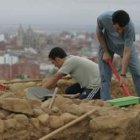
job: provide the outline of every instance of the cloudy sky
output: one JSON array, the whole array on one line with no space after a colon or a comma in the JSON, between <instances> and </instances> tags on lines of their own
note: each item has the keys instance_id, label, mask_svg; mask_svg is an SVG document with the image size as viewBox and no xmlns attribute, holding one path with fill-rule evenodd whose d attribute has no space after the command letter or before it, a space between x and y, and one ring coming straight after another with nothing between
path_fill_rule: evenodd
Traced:
<instances>
[{"instance_id":1,"label":"cloudy sky","mask_svg":"<svg viewBox=\"0 0 140 140\"><path fill-rule=\"evenodd\" d=\"M0 25L18 24L43 25L66 25L70 26L87 25L95 25L96 23L96 19L99 14L105 11L110 10L123 9L128 11L133 20L135 24L139 24L140 20L140 15L139 17L140 9L140 0L0 0Z\"/></svg>"}]
</instances>

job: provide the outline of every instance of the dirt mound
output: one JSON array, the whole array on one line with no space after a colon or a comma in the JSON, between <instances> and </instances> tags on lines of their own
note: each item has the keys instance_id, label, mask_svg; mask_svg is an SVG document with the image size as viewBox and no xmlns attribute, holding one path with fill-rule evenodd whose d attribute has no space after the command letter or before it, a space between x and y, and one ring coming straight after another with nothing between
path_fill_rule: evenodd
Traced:
<instances>
[{"instance_id":1,"label":"dirt mound","mask_svg":"<svg viewBox=\"0 0 140 140\"><path fill-rule=\"evenodd\" d=\"M119 84L117 80L115 79L113 80L112 81L111 85L112 93L112 97L115 98L125 96L124 91L123 93L122 89ZM126 86L131 95L136 95L136 92L134 87L133 82L131 78L127 78L126 82L125 83Z\"/></svg>"},{"instance_id":2,"label":"dirt mound","mask_svg":"<svg viewBox=\"0 0 140 140\"><path fill-rule=\"evenodd\" d=\"M51 98L43 102L39 100L35 99L27 99L25 95L27 88L37 85L36 83L27 83L20 85L12 84L10 90L5 92L1 92L0 97L0 140L45 140L43 136L49 135L53 132L57 130L61 129L69 123L78 119L93 109L94 111L92 114L87 116L80 121L54 135L52 135L48 140L79 140L83 139L88 140L139 140L140 135L139 130L140 132L140 105L136 105L125 108L121 108L112 106L104 101L100 100L84 100L64 98L62 95L65 88L67 86L73 81L69 82L69 84L65 82L59 85L60 89L59 94L55 99L55 101L51 110L49 110L49 106L51 102ZM123 95L122 91L118 85L117 81L113 81L112 85L113 89L113 96L118 97ZM128 84L128 88L131 82L132 85L132 81L129 81ZM131 88L133 94L135 90Z\"/></svg>"}]
</instances>

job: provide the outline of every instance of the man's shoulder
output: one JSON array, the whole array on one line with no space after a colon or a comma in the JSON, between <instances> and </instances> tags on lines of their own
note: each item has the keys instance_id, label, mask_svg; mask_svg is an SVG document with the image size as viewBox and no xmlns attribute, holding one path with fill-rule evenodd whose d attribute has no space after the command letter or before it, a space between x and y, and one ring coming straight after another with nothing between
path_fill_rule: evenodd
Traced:
<instances>
[{"instance_id":1,"label":"man's shoulder","mask_svg":"<svg viewBox=\"0 0 140 140\"><path fill-rule=\"evenodd\" d=\"M76 58L76 56L72 55L68 55L65 60L64 64L76 62L74 61Z\"/></svg>"},{"instance_id":2,"label":"man's shoulder","mask_svg":"<svg viewBox=\"0 0 140 140\"><path fill-rule=\"evenodd\" d=\"M88 58L74 55L69 55L71 56L68 56L65 62L65 65L67 63L71 63L76 64L80 62L80 63L84 62L83 63L90 61Z\"/></svg>"},{"instance_id":3,"label":"man's shoulder","mask_svg":"<svg viewBox=\"0 0 140 140\"><path fill-rule=\"evenodd\" d=\"M105 18L112 17L112 14L115 12L113 11L107 11L103 13L102 13L97 17L103 19Z\"/></svg>"},{"instance_id":4,"label":"man's shoulder","mask_svg":"<svg viewBox=\"0 0 140 140\"><path fill-rule=\"evenodd\" d=\"M80 60L80 56L72 55L68 55L70 56L67 56L66 60L69 61L74 59L78 59L79 58Z\"/></svg>"},{"instance_id":5,"label":"man's shoulder","mask_svg":"<svg viewBox=\"0 0 140 140\"><path fill-rule=\"evenodd\" d=\"M112 25L111 27L112 23L112 17L113 11L108 11L106 12L105 12L99 15L97 19L97 22L101 30L103 29L103 28L108 30L112 30Z\"/></svg>"}]
</instances>

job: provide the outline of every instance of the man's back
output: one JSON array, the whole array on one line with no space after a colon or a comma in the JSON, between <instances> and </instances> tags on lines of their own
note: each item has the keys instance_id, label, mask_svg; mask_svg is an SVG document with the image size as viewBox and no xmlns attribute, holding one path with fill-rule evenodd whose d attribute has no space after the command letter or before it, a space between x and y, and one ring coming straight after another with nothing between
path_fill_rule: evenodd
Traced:
<instances>
[{"instance_id":1,"label":"man's back","mask_svg":"<svg viewBox=\"0 0 140 140\"><path fill-rule=\"evenodd\" d=\"M98 65L90 60L88 60L88 59L77 56L68 56L65 61L63 65L60 69L59 72L61 72L67 74L71 74L75 79L81 86L81 87L85 87L90 88L99 87L100 85L100 78Z\"/></svg>"}]
</instances>

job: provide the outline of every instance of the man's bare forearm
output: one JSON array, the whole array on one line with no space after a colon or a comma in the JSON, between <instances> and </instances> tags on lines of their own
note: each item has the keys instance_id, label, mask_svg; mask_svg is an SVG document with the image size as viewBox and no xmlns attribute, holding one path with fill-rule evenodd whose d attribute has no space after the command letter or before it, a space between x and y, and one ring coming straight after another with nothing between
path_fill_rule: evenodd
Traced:
<instances>
[{"instance_id":1,"label":"man's bare forearm","mask_svg":"<svg viewBox=\"0 0 140 140\"><path fill-rule=\"evenodd\" d=\"M98 31L98 27L96 30L96 34L99 41L100 45L104 51L105 52L109 53L108 52L108 50L105 38L102 32Z\"/></svg>"},{"instance_id":2,"label":"man's bare forearm","mask_svg":"<svg viewBox=\"0 0 140 140\"><path fill-rule=\"evenodd\" d=\"M57 81L54 77L51 77L49 78L44 81L43 80L42 86L46 88L51 88L55 85Z\"/></svg>"},{"instance_id":3,"label":"man's bare forearm","mask_svg":"<svg viewBox=\"0 0 140 140\"><path fill-rule=\"evenodd\" d=\"M129 62L130 58L131 52L130 48L124 48L124 51L122 61L122 65L121 74L125 74L126 73Z\"/></svg>"},{"instance_id":4,"label":"man's bare forearm","mask_svg":"<svg viewBox=\"0 0 140 140\"><path fill-rule=\"evenodd\" d=\"M52 87L56 84L58 80L62 78L64 75L65 74L60 73L56 73L56 74L49 78L44 81L43 80L42 86L47 88L51 88Z\"/></svg>"}]
</instances>

